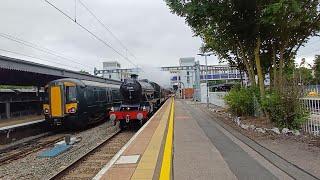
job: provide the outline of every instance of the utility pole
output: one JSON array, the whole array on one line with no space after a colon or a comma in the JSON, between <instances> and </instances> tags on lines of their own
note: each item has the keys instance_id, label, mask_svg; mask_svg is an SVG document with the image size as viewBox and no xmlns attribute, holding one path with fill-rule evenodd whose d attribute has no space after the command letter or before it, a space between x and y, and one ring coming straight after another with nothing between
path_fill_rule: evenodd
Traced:
<instances>
[{"instance_id":1,"label":"utility pole","mask_svg":"<svg viewBox=\"0 0 320 180\"><path fill-rule=\"evenodd\" d=\"M201 53L200 53L197 55L204 56L205 58L206 72L206 78L205 76L206 82L207 90L206 88L207 92L207 98L206 96L207 102L207 106L209 109L209 91L208 76L208 70L207 57L213 55L212 53L207 54Z\"/></svg>"}]
</instances>

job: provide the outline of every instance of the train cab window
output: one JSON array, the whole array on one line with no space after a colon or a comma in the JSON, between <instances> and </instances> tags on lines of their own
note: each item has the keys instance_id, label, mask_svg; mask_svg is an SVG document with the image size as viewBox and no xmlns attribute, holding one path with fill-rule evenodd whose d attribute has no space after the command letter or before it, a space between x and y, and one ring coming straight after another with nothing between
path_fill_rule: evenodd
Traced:
<instances>
[{"instance_id":1,"label":"train cab window","mask_svg":"<svg viewBox=\"0 0 320 180\"><path fill-rule=\"evenodd\" d=\"M70 102L75 102L77 101L76 96L76 87L74 86L67 86L66 89L66 99L67 103Z\"/></svg>"},{"instance_id":2,"label":"train cab window","mask_svg":"<svg viewBox=\"0 0 320 180\"><path fill-rule=\"evenodd\" d=\"M99 101L106 101L106 96L107 98L105 90L100 90L99 93Z\"/></svg>"}]
</instances>

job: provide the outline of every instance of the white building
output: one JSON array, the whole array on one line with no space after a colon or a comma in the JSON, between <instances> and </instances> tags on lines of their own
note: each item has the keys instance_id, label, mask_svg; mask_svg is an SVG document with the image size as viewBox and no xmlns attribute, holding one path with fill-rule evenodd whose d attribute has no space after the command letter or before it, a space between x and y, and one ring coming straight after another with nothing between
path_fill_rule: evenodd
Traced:
<instances>
[{"instance_id":1,"label":"white building","mask_svg":"<svg viewBox=\"0 0 320 180\"><path fill-rule=\"evenodd\" d=\"M108 62L103 62L103 70L100 72L102 72L102 76L106 78L118 80L122 81L127 78L130 78L131 74L139 74L139 72L140 70L136 68L130 69L121 69L121 65L119 62L115 61L106 61Z\"/></svg>"},{"instance_id":2,"label":"white building","mask_svg":"<svg viewBox=\"0 0 320 180\"><path fill-rule=\"evenodd\" d=\"M194 69L188 69L186 70L181 70L177 72L177 77L178 81L176 83L180 82L183 87L180 88L193 88L195 72ZM179 60L179 64L181 67L186 66L194 66L195 64L195 58L193 57L189 57L185 58L180 58Z\"/></svg>"},{"instance_id":3,"label":"white building","mask_svg":"<svg viewBox=\"0 0 320 180\"><path fill-rule=\"evenodd\" d=\"M189 57L185 58L179 58L179 66L163 67L162 66L162 70L170 72L171 76L170 81L171 87L176 88L180 90L185 89L187 95L193 91L189 89L193 89L196 94L200 93L200 83L206 81L206 79L212 81L220 80L227 81L239 80L244 79L242 80L246 81L246 76L244 72L240 73L240 72L236 67L232 67L228 65L210 65L206 66L204 65L200 65L199 62L196 62L194 57Z\"/></svg>"}]
</instances>

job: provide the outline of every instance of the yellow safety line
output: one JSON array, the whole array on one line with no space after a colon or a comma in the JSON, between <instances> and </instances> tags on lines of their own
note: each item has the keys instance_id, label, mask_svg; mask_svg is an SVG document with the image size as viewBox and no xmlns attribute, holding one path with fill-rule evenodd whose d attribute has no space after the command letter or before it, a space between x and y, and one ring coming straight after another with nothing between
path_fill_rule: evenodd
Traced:
<instances>
[{"instance_id":1,"label":"yellow safety line","mask_svg":"<svg viewBox=\"0 0 320 180\"><path fill-rule=\"evenodd\" d=\"M173 133L173 129L174 111L174 98L172 98L171 109L169 121L168 128L164 150L163 158L161 167L160 176L159 180L167 180L171 179L171 174L172 156L172 151Z\"/></svg>"},{"instance_id":2,"label":"yellow safety line","mask_svg":"<svg viewBox=\"0 0 320 180\"><path fill-rule=\"evenodd\" d=\"M161 143L166 136L166 128L167 126L171 108L171 102L168 104L164 104L166 105L165 110L162 115L159 123L153 134L151 139L148 144L148 145L143 154L135 171L131 178L131 180L151 179L154 175L155 170L157 163L158 157L160 153L161 145Z\"/></svg>"}]
</instances>

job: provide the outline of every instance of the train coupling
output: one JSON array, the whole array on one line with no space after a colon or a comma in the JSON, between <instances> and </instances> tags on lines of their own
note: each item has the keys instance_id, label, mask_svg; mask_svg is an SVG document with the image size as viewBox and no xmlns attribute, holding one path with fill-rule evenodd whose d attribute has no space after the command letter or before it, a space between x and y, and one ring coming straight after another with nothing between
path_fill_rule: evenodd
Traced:
<instances>
[{"instance_id":1,"label":"train coupling","mask_svg":"<svg viewBox=\"0 0 320 180\"><path fill-rule=\"evenodd\" d=\"M126 123L129 123L130 121L130 116L128 115L126 115Z\"/></svg>"},{"instance_id":2,"label":"train coupling","mask_svg":"<svg viewBox=\"0 0 320 180\"><path fill-rule=\"evenodd\" d=\"M53 119L53 121L54 125L58 126L62 125L62 123L61 119Z\"/></svg>"}]
</instances>

